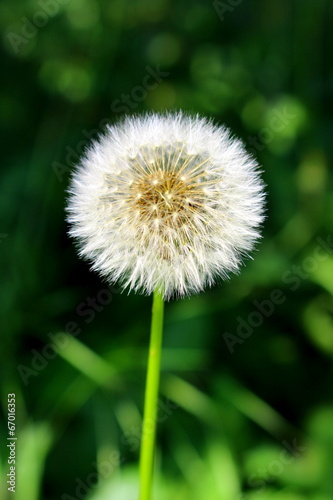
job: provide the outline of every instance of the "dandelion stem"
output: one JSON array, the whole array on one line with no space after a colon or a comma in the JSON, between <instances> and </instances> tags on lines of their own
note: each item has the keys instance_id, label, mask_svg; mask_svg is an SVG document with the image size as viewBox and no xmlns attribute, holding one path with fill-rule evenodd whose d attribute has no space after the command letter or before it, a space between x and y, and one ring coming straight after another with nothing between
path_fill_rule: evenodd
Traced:
<instances>
[{"instance_id":1,"label":"dandelion stem","mask_svg":"<svg viewBox=\"0 0 333 500\"><path fill-rule=\"evenodd\" d=\"M158 393L160 373L160 364L162 343L163 323L164 302L162 296L155 290L153 298L152 314L151 333L149 349L144 408L140 456L140 489L139 500L150 500L151 496L153 469L154 450L155 446L156 424Z\"/></svg>"}]
</instances>

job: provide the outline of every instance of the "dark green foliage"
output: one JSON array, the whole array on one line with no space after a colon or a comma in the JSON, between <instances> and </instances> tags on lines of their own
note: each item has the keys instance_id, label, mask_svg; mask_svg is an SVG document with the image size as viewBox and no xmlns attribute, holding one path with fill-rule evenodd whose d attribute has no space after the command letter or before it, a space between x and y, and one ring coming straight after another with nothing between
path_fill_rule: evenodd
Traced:
<instances>
[{"instance_id":1,"label":"dark green foliage","mask_svg":"<svg viewBox=\"0 0 333 500\"><path fill-rule=\"evenodd\" d=\"M114 499L131 500L137 496L137 467L151 298L123 294L100 280L77 255L73 242L67 238L64 208L70 174L82 151L103 127L122 118L124 114L150 110L181 109L206 115L232 128L262 164L268 193L267 215L261 244L240 275L190 299L167 303L156 471L156 499L197 500L306 500L332 499L333 423L332 381L333 329L333 271L332 178L328 167L332 143L332 27L332 3L324 0L295 1L186 1L17 0L1 5L2 45L1 136L3 140L0 236L1 272L0 304L2 317L1 350L1 498L13 498L7 490L7 393L16 393L17 471L16 500Z\"/></svg>"}]
</instances>

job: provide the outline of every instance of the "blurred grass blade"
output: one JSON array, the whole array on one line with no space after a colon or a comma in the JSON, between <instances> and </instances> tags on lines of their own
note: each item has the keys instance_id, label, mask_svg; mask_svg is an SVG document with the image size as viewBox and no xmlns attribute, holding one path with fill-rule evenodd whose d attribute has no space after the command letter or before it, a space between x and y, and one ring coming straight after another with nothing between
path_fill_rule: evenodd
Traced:
<instances>
[{"instance_id":1,"label":"blurred grass blade","mask_svg":"<svg viewBox=\"0 0 333 500\"><path fill-rule=\"evenodd\" d=\"M40 497L40 493L45 461L47 455L53 443L53 435L50 427L45 423L31 424L30 422L18 436L17 457L17 484L15 500L38 500Z\"/></svg>"},{"instance_id":2,"label":"blurred grass blade","mask_svg":"<svg viewBox=\"0 0 333 500\"><path fill-rule=\"evenodd\" d=\"M237 382L237 381L226 375L224 375L218 387L220 395L229 402L243 414L269 433L274 436L279 438L282 432L289 431L299 433L289 422L267 403L251 391Z\"/></svg>"},{"instance_id":3,"label":"blurred grass blade","mask_svg":"<svg viewBox=\"0 0 333 500\"><path fill-rule=\"evenodd\" d=\"M71 419L87 401L93 394L96 390L96 383L81 374L74 379L62 393L60 397L56 400L47 415L47 420L52 423L56 423L56 438L60 437L62 433Z\"/></svg>"},{"instance_id":4,"label":"blurred grass blade","mask_svg":"<svg viewBox=\"0 0 333 500\"><path fill-rule=\"evenodd\" d=\"M107 362L104 359L94 352L88 347L72 336L68 336L69 341L65 349L58 349L54 346L60 356L80 372L99 385L108 387L117 385L119 381L117 375L117 371Z\"/></svg>"},{"instance_id":5,"label":"blurred grass blade","mask_svg":"<svg viewBox=\"0 0 333 500\"><path fill-rule=\"evenodd\" d=\"M164 378L162 386L162 391L168 397L178 404L178 405L196 416L202 420L214 426L220 426L221 422L219 413L215 404L211 399L202 392L186 381L176 376L170 375Z\"/></svg>"},{"instance_id":6,"label":"blurred grass blade","mask_svg":"<svg viewBox=\"0 0 333 500\"><path fill-rule=\"evenodd\" d=\"M176 376L170 375L165 379L163 387L166 395L169 397L183 408L214 427L218 427L220 431L218 442L215 443L214 450L211 450L210 463L213 480L214 484L218 491L219 498L222 500L228 500L231 498L236 498L240 493L240 483L238 469L236 465L226 437L224 434L224 428L222 418L222 412L217 404L209 397L189 383ZM178 454L178 460L182 456Z\"/></svg>"}]
</instances>

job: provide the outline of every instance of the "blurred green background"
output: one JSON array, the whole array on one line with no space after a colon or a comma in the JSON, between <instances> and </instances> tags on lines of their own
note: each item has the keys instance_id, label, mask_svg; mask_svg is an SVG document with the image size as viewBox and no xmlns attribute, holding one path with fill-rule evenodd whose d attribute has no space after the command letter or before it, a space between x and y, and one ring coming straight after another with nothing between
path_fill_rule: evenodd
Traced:
<instances>
[{"instance_id":1,"label":"blurred green background","mask_svg":"<svg viewBox=\"0 0 333 500\"><path fill-rule=\"evenodd\" d=\"M333 498L333 332L332 315L333 271L332 178L328 167L332 140L332 2L321 0L193 1L15 0L1 2L2 43L1 134L3 141L0 237L1 273L0 305L2 314L1 355L1 498L21 500L136 499L138 483L137 468L151 302L151 298L125 294L101 281L77 255L63 216L71 169L93 136L128 113L177 109L207 115L232 128L262 164L268 193L267 214L262 241L239 275L193 298L167 303L166 314L155 483L157 500L329 500ZM17 481L15 496L7 490L7 393L16 393Z\"/></svg>"}]
</instances>

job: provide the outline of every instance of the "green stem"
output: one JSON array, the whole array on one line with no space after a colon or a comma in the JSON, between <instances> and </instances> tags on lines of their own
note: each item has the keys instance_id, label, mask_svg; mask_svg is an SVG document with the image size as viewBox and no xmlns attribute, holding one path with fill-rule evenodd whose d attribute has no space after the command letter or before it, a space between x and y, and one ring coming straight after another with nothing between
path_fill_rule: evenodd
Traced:
<instances>
[{"instance_id":1,"label":"green stem","mask_svg":"<svg viewBox=\"0 0 333 500\"><path fill-rule=\"evenodd\" d=\"M151 495L153 470L154 450L155 445L156 425L158 395L160 372L160 365L162 341L164 302L162 296L155 290L153 298L151 333L148 360L148 365L146 383L144 410L142 429L140 457L140 491L139 500L151 500Z\"/></svg>"}]
</instances>

